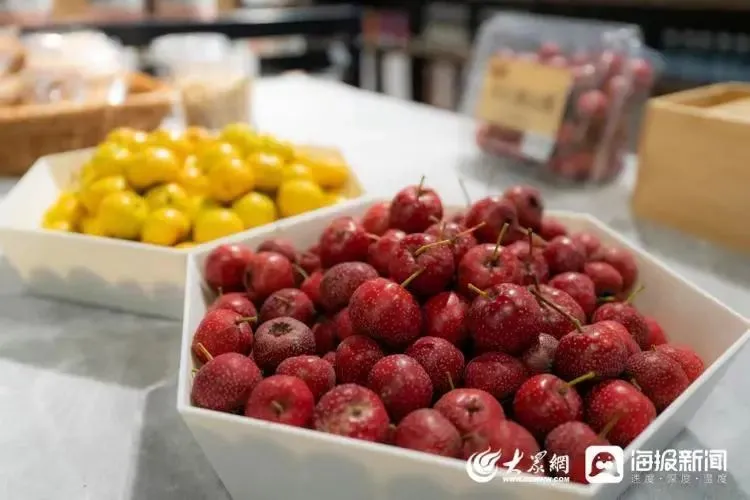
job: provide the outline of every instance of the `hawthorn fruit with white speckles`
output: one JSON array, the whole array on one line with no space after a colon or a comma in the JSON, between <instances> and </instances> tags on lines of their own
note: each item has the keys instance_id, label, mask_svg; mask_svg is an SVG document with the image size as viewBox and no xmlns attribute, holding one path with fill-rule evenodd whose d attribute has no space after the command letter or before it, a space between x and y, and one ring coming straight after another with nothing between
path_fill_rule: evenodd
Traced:
<instances>
[{"instance_id":1,"label":"hawthorn fruit with white speckles","mask_svg":"<svg viewBox=\"0 0 750 500\"><path fill-rule=\"evenodd\" d=\"M195 374L191 391L191 400L193 405L202 408L226 412L234 412L242 409L246 403L251 392L262 379L261 371L251 358L237 353L226 353L212 358Z\"/></svg>"},{"instance_id":2,"label":"hawthorn fruit with white speckles","mask_svg":"<svg viewBox=\"0 0 750 500\"><path fill-rule=\"evenodd\" d=\"M627 374L638 386L641 390L654 404L657 411L661 412L684 392L690 382L681 365L664 353L652 350L638 353L629 358L626 369Z\"/></svg>"},{"instance_id":3,"label":"hawthorn fruit with white speckles","mask_svg":"<svg viewBox=\"0 0 750 500\"><path fill-rule=\"evenodd\" d=\"M248 417L300 427L309 427L314 407L314 397L305 381L295 376L283 375L274 375L260 381L252 391L246 405L244 413Z\"/></svg>"},{"instance_id":4,"label":"hawthorn fruit with white speckles","mask_svg":"<svg viewBox=\"0 0 750 500\"><path fill-rule=\"evenodd\" d=\"M243 281L245 270L255 254L252 250L244 246L236 244L225 244L217 247L208 254L204 266L204 277L207 283L213 290L222 292L243 291L245 287Z\"/></svg>"},{"instance_id":5,"label":"hawthorn fruit with white speckles","mask_svg":"<svg viewBox=\"0 0 750 500\"><path fill-rule=\"evenodd\" d=\"M656 345L654 349L670 357L680 364L687 376L690 382L696 380L703 372L705 368L703 361L695 352L692 348L685 346L678 346L671 344Z\"/></svg>"},{"instance_id":6,"label":"hawthorn fruit with white speckles","mask_svg":"<svg viewBox=\"0 0 750 500\"><path fill-rule=\"evenodd\" d=\"M354 383L362 385L366 385L370 371L377 361L384 357L384 353L378 344L370 338L360 335L354 335L343 340L339 345L336 351L336 358L335 362L336 376L338 383Z\"/></svg>"},{"instance_id":7,"label":"hawthorn fruit with white speckles","mask_svg":"<svg viewBox=\"0 0 750 500\"><path fill-rule=\"evenodd\" d=\"M218 296L208 309L208 311L219 309L227 309L235 312L244 317L252 317L257 316L258 312L254 304L249 299L245 293L237 292L232 292Z\"/></svg>"},{"instance_id":8,"label":"hawthorn fruit with white speckles","mask_svg":"<svg viewBox=\"0 0 750 500\"><path fill-rule=\"evenodd\" d=\"M458 429L462 436L468 435L481 428L494 426L505 419L505 413L499 402L490 394L484 390L465 388L459 388L450 391L444 395L435 403L434 408L444 416Z\"/></svg>"},{"instance_id":9,"label":"hawthorn fruit with white speckles","mask_svg":"<svg viewBox=\"0 0 750 500\"><path fill-rule=\"evenodd\" d=\"M416 360L424 369L432 382L433 390L436 395L441 395L453 389L462 383L465 365L465 359L463 353L454 345L443 338L431 337L423 337L415 341L404 353Z\"/></svg>"},{"instance_id":10,"label":"hawthorn fruit with white speckles","mask_svg":"<svg viewBox=\"0 0 750 500\"><path fill-rule=\"evenodd\" d=\"M607 328L596 322L595 324L582 326L580 330L575 330L560 339L555 355L555 359L553 367L555 373L564 379L571 380L590 372L596 373L598 377L603 378L617 377L624 371L628 357L628 351L620 337Z\"/></svg>"},{"instance_id":11,"label":"hawthorn fruit with white speckles","mask_svg":"<svg viewBox=\"0 0 750 500\"><path fill-rule=\"evenodd\" d=\"M374 339L392 347L403 347L408 345L421 335L422 314L419 304L411 293L401 285L392 281L382 278L377 278L364 283L355 291L350 300L349 314L354 332Z\"/></svg>"},{"instance_id":12,"label":"hawthorn fruit with white speckles","mask_svg":"<svg viewBox=\"0 0 750 500\"><path fill-rule=\"evenodd\" d=\"M371 241L364 228L351 217L340 217L335 219L326 227L321 235L319 243L321 264L326 269L340 263L347 262L366 261Z\"/></svg>"},{"instance_id":13,"label":"hawthorn fruit with white speckles","mask_svg":"<svg viewBox=\"0 0 750 500\"><path fill-rule=\"evenodd\" d=\"M252 317L245 317L234 311L227 309L215 309L207 312L194 333L192 344L192 350L195 356L204 363L209 360L207 353L214 357L225 353L234 352L247 355L253 346L254 338L250 323L256 319ZM200 344L202 348L198 348Z\"/></svg>"},{"instance_id":14,"label":"hawthorn fruit with white speckles","mask_svg":"<svg viewBox=\"0 0 750 500\"><path fill-rule=\"evenodd\" d=\"M467 364L464 373L464 381L466 387L484 390L492 395L499 401L503 401L513 396L520 386L527 380L529 375L525 365L518 359L505 353L491 352L476 357Z\"/></svg>"},{"instance_id":15,"label":"hawthorn fruit with white speckles","mask_svg":"<svg viewBox=\"0 0 750 500\"><path fill-rule=\"evenodd\" d=\"M287 358L302 355L314 355L316 351L315 337L309 327L296 319L288 317L280 317L268 321L262 324L256 332L253 354L254 359L262 369L270 372L274 371L279 364Z\"/></svg>"},{"instance_id":16,"label":"hawthorn fruit with white speckles","mask_svg":"<svg viewBox=\"0 0 750 500\"><path fill-rule=\"evenodd\" d=\"M395 431L394 444L400 447L451 458L459 458L461 453L462 441L460 434L453 424L449 421L439 412L433 409L423 408L412 412L401 420Z\"/></svg>"},{"instance_id":17,"label":"hawthorn fruit with white speckles","mask_svg":"<svg viewBox=\"0 0 750 500\"><path fill-rule=\"evenodd\" d=\"M282 289L295 287L294 269L291 262L284 255L274 252L260 252L254 256L245 270L244 281L248 297L258 305L274 292Z\"/></svg>"},{"instance_id":18,"label":"hawthorn fruit with white speckles","mask_svg":"<svg viewBox=\"0 0 750 500\"><path fill-rule=\"evenodd\" d=\"M406 415L417 409L428 407L432 401L433 389L429 375L416 360L406 355L396 354L379 359L373 366L368 376L367 386L381 398L392 420L397 423Z\"/></svg>"},{"instance_id":19,"label":"hawthorn fruit with white speckles","mask_svg":"<svg viewBox=\"0 0 750 500\"><path fill-rule=\"evenodd\" d=\"M459 291L467 296L472 296L469 285L484 290L493 286L505 283L520 284L523 279L522 263L506 248L493 244L481 244L470 249L463 257L458 266L457 277Z\"/></svg>"},{"instance_id":20,"label":"hawthorn fruit with white speckles","mask_svg":"<svg viewBox=\"0 0 750 500\"><path fill-rule=\"evenodd\" d=\"M441 338L457 346L461 346L468 336L465 321L469 306L468 301L454 291L446 291L432 297L426 301L422 307L423 317L423 335Z\"/></svg>"},{"instance_id":21,"label":"hawthorn fruit with white speckles","mask_svg":"<svg viewBox=\"0 0 750 500\"><path fill-rule=\"evenodd\" d=\"M640 391L634 386L622 380L609 380L600 383L593 387L586 398L585 419L595 431L600 432L609 424L611 428L607 432L607 438L611 443L626 448L656 417L656 409L651 401Z\"/></svg>"},{"instance_id":22,"label":"hawthorn fruit with white speckles","mask_svg":"<svg viewBox=\"0 0 750 500\"><path fill-rule=\"evenodd\" d=\"M568 456L568 471L567 475L563 470L548 468L552 474L558 477L569 477L571 481L583 484L588 484L586 477L586 462L585 451L590 446L605 446L610 444L606 439L600 436L586 423L578 421L569 421L558 426L548 433L543 445L547 451L547 459L549 460L554 456L561 457Z\"/></svg>"},{"instance_id":23,"label":"hawthorn fruit with white speckles","mask_svg":"<svg viewBox=\"0 0 750 500\"><path fill-rule=\"evenodd\" d=\"M549 280L548 285L554 288L564 291L574 299L581 307L587 317L593 313L597 306L597 298L595 285L591 278L583 273L571 272L567 272L558 275Z\"/></svg>"},{"instance_id":24,"label":"hawthorn fruit with white speckles","mask_svg":"<svg viewBox=\"0 0 750 500\"><path fill-rule=\"evenodd\" d=\"M316 430L347 437L375 442L382 442L386 439L389 429L389 418L385 407L379 397L372 391L364 387L354 384L344 384L333 388L322 397L315 408L313 418L313 426Z\"/></svg>"},{"instance_id":25,"label":"hawthorn fruit with white speckles","mask_svg":"<svg viewBox=\"0 0 750 500\"><path fill-rule=\"evenodd\" d=\"M316 402L324 394L334 387L336 379L334 368L330 363L317 356L309 355L303 355L285 359L279 365L276 370L276 374L293 376L297 377L306 383Z\"/></svg>"},{"instance_id":26,"label":"hawthorn fruit with white speckles","mask_svg":"<svg viewBox=\"0 0 750 500\"><path fill-rule=\"evenodd\" d=\"M406 237L406 233L400 230L389 229L376 241L371 244L368 251L367 262L378 271L381 276L385 277L389 277L389 265L399 245L399 242Z\"/></svg>"},{"instance_id":27,"label":"hawthorn fruit with white speckles","mask_svg":"<svg viewBox=\"0 0 750 500\"><path fill-rule=\"evenodd\" d=\"M476 348L482 352L493 351L505 352L514 355L518 355L530 347L542 330L543 318L541 309L534 296L525 288L518 285L505 283L493 287L480 293L473 302L467 314L467 325Z\"/></svg>"},{"instance_id":28,"label":"hawthorn fruit with white speckles","mask_svg":"<svg viewBox=\"0 0 750 500\"><path fill-rule=\"evenodd\" d=\"M523 353L520 358L532 375L551 372L556 352L559 342L556 338L545 333L540 333L534 344Z\"/></svg>"},{"instance_id":29,"label":"hawthorn fruit with white speckles","mask_svg":"<svg viewBox=\"0 0 750 500\"><path fill-rule=\"evenodd\" d=\"M347 306L354 291L364 282L378 277L378 272L371 266L363 262L346 262L335 265L326 271L320 284L320 302L328 313L335 313Z\"/></svg>"},{"instance_id":30,"label":"hawthorn fruit with white speckles","mask_svg":"<svg viewBox=\"0 0 750 500\"><path fill-rule=\"evenodd\" d=\"M591 321L596 322L609 320L617 322L623 325L638 344L642 350L648 349L651 347L648 343L649 333L649 329L645 319L641 313L634 307L630 304L625 302L603 303L592 315Z\"/></svg>"},{"instance_id":31,"label":"hawthorn fruit with white speckles","mask_svg":"<svg viewBox=\"0 0 750 500\"><path fill-rule=\"evenodd\" d=\"M433 220L441 220L443 216L443 209L442 202L438 194L432 189L424 186L425 179L423 177L419 185L407 187L397 193L390 204L389 227L393 229L399 229L408 233L418 233L423 231L433 224Z\"/></svg>"},{"instance_id":32,"label":"hawthorn fruit with white speckles","mask_svg":"<svg viewBox=\"0 0 750 500\"><path fill-rule=\"evenodd\" d=\"M264 301L260 311L260 322L264 323L273 319L283 317L290 317L296 319L309 326L314 323L316 311L313 302L304 292L299 289L293 288L284 288L273 293Z\"/></svg>"},{"instance_id":33,"label":"hawthorn fruit with white speckles","mask_svg":"<svg viewBox=\"0 0 750 500\"><path fill-rule=\"evenodd\" d=\"M437 237L424 233L414 233L406 236L396 247L389 264L389 274L392 280L400 283L405 281L418 272L420 273L411 281L409 288L414 294L424 297L429 297L445 290L452 281L455 273L454 255L447 240L438 241Z\"/></svg>"}]
</instances>

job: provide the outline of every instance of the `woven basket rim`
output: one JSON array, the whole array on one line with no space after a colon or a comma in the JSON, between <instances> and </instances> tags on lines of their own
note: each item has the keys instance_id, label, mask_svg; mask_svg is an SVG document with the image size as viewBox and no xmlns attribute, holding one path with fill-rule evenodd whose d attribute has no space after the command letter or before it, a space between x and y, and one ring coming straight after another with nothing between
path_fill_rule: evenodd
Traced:
<instances>
[{"instance_id":1,"label":"woven basket rim","mask_svg":"<svg viewBox=\"0 0 750 500\"><path fill-rule=\"evenodd\" d=\"M144 88L146 90L129 94L122 104L113 105L105 102L79 103L68 102L48 104L29 104L17 106L0 107L0 125L7 125L19 122L30 121L39 118L59 117L66 118L80 114L85 114L99 112L107 112L122 108L134 108L167 105L172 102L175 91L164 83L141 73L127 75L130 84Z\"/></svg>"}]
</instances>

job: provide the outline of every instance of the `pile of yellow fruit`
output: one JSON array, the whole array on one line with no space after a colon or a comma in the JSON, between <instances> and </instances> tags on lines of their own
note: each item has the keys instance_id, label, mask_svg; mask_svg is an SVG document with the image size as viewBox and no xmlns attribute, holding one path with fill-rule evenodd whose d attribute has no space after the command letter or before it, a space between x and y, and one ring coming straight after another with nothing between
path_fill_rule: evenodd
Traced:
<instances>
[{"instance_id":1,"label":"pile of yellow fruit","mask_svg":"<svg viewBox=\"0 0 750 500\"><path fill-rule=\"evenodd\" d=\"M349 182L350 170L343 160L313 154L304 149L257 132L246 124L231 124L214 134L195 127L179 133L161 129L150 133L122 128L111 132L80 171L71 190L65 191L45 213L42 223L43 228L131 240L158 245L184 248L269 223L280 217L293 216L345 200L341 191Z\"/></svg>"}]
</instances>

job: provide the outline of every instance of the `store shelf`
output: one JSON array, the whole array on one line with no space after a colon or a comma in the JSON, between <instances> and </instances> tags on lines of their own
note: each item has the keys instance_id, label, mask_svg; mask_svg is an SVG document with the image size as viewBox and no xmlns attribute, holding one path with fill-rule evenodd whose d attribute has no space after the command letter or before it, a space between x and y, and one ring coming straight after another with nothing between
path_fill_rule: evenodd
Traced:
<instances>
[{"instance_id":1,"label":"store shelf","mask_svg":"<svg viewBox=\"0 0 750 500\"><path fill-rule=\"evenodd\" d=\"M128 45L143 46L158 36L174 33L199 32L220 32L231 38L245 38L287 35L304 35L333 36L338 34L355 35L360 31L360 8L349 4L304 7L272 8L255 8L243 9L208 20L147 19L128 22L78 23L49 24L26 27L25 32L46 30L67 31L84 28L100 30Z\"/></svg>"}]
</instances>

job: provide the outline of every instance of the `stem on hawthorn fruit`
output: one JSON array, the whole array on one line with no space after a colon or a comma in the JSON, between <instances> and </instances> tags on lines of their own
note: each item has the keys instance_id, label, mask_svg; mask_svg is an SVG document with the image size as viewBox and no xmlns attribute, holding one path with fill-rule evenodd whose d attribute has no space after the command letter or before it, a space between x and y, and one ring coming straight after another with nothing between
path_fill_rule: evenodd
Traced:
<instances>
[{"instance_id":1,"label":"stem on hawthorn fruit","mask_svg":"<svg viewBox=\"0 0 750 500\"><path fill-rule=\"evenodd\" d=\"M375 242L379 240L380 238L381 237L372 233L366 233L366 236L371 240Z\"/></svg>"},{"instance_id":2,"label":"stem on hawthorn fruit","mask_svg":"<svg viewBox=\"0 0 750 500\"><path fill-rule=\"evenodd\" d=\"M453 390L455 389L455 386L451 376L450 372L446 372L450 389Z\"/></svg>"},{"instance_id":3,"label":"stem on hawthorn fruit","mask_svg":"<svg viewBox=\"0 0 750 500\"><path fill-rule=\"evenodd\" d=\"M276 401L271 401L270 403L277 415L278 417L282 414L284 409L282 405Z\"/></svg>"},{"instance_id":4,"label":"stem on hawthorn fruit","mask_svg":"<svg viewBox=\"0 0 750 500\"><path fill-rule=\"evenodd\" d=\"M214 359L212 355L211 354L202 343L198 343L196 347L199 352L208 360L206 361L210 361Z\"/></svg>"},{"instance_id":5,"label":"stem on hawthorn fruit","mask_svg":"<svg viewBox=\"0 0 750 500\"><path fill-rule=\"evenodd\" d=\"M635 297L645 289L645 285L641 285L636 289L628 296L624 302L624 303L629 304L633 301Z\"/></svg>"},{"instance_id":6,"label":"stem on hawthorn fruit","mask_svg":"<svg viewBox=\"0 0 750 500\"><path fill-rule=\"evenodd\" d=\"M309 274L300 266L297 264L293 264L294 269L301 275L305 281L308 277L309 279Z\"/></svg>"},{"instance_id":7,"label":"stem on hawthorn fruit","mask_svg":"<svg viewBox=\"0 0 750 500\"><path fill-rule=\"evenodd\" d=\"M440 226L440 230L438 239L441 240L443 240L445 236L445 231L447 222L443 220Z\"/></svg>"},{"instance_id":8,"label":"stem on hawthorn fruit","mask_svg":"<svg viewBox=\"0 0 750 500\"><path fill-rule=\"evenodd\" d=\"M629 382L640 391L642 392L642 388L637 382L635 379L636 378L630 378Z\"/></svg>"},{"instance_id":9,"label":"stem on hawthorn fruit","mask_svg":"<svg viewBox=\"0 0 750 500\"><path fill-rule=\"evenodd\" d=\"M540 293L540 283L537 274L533 271L532 260L534 246L533 235L534 234L532 229L528 227L527 232L528 238L529 252L524 264L526 269L527 274L532 278L534 288Z\"/></svg>"},{"instance_id":10,"label":"stem on hawthorn fruit","mask_svg":"<svg viewBox=\"0 0 750 500\"><path fill-rule=\"evenodd\" d=\"M596 377L596 372L592 371L591 371L572 380L566 383L567 387L572 387L580 383L585 381L590 380Z\"/></svg>"},{"instance_id":11,"label":"stem on hawthorn fruit","mask_svg":"<svg viewBox=\"0 0 750 500\"><path fill-rule=\"evenodd\" d=\"M462 232L456 234L453 239L457 239L460 237L465 236L471 234L477 230L487 224L485 223L487 222L482 222Z\"/></svg>"},{"instance_id":12,"label":"stem on hawthorn fruit","mask_svg":"<svg viewBox=\"0 0 750 500\"><path fill-rule=\"evenodd\" d=\"M422 194L424 183L426 179L426 176L423 175L421 178L419 183L417 187L417 198Z\"/></svg>"},{"instance_id":13,"label":"stem on hawthorn fruit","mask_svg":"<svg viewBox=\"0 0 750 500\"><path fill-rule=\"evenodd\" d=\"M532 289L531 293L535 295L537 299L545 305L546 305L565 317L573 324L578 332L583 332L581 322L576 318L566 311L552 301L546 298L538 291Z\"/></svg>"},{"instance_id":14,"label":"stem on hawthorn fruit","mask_svg":"<svg viewBox=\"0 0 750 500\"><path fill-rule=\"evenodd\" d=\"M486 292L480 289L471 283L467 285L467 288L472 291L483 297L488 298L489 294Z\"/></svg>"},{"instance_id":15,"label":"stem on hawthorn fruit","mask_svg":"<svg viewBox=\"0 0 750 500\"><path fill-rule=\"evenodd\" d=\"M464 178L459 177L458 181L461 189L464 196L467 207L471 207L472 203L468 190L463 179Z\"/></svg>"},{"instance_id":16,"label":"stem on hawthorn fruit","mask_svg":"<svg viewBox=\"0 0 750 500\"><path fill-rule=\"evenodd\" d=\"M601 297L597 298L597 302L600 303L608 303L617 301L615 296L603 296L605 297Z\"/></svg>"},{"instance_id":17,"label":"stem on hawthorn fruit","mask_svg":"<svg viewBox=\"0 0 750 500\"><path fill-rule=\"evenodd\" d=\"M443 240L439 241L427 244L420 247L415 251L414 256L417 257L429 249L443 244L450 243L451 243L451 240Z\"/></svg>"},{"instance_id":18,"label":"stem on hawthorn fruit","mask_svg":"<svg viewBox=\"0 0 750 500\"><path fill-rule=\"evenodd\" d=\"M491 260L494 264L496 262L498 257L499 251L501 247L501 242L505 235L510 225L506 222L502 227L497 239L496 244Z\"/></svg>"},{"instance_id":19,"label":"stem on hawthorn fruit","mask_svg":"<svg viewBox=\"0 0 750 500\"><path fill-rule=\"evenodd\" d=\"M258 319L256 315L251 317L242 317L238 318L235 320L235 324L257 322ZM282 298L276 297L280 299ZM281 299L284 300L286 299Z\"/></svg>"},{"instance_id":20,"label":"stem on hawthorn fruit","mask_svg":"<svg viewBox=\"0 0 750 500\"><path fill-rule=\"evenodd\" d=\"M624 415L624 412L620 409L615 415L602 429L599 434L599 438L606 439L607 434L609 433Z\"/></svg>"},{"instance_id":21,"label":"stem on hawthorn fruit","mask_svg":"<svg viewBox=\"0 0 750 500\"><path fill-rule=\"evenodd\" d=\"M424 272L424 268L420 268L411 275L405 280L401 283L402 288L407 288L409 284L421 274Z\"/></svg>"},{"instance_id":22,"label":"stem on hawthorn fruit","mask_svg":"<svg viewBox=\"0 0 750 500\"><path fill-rule=\"evenodd\" d=\"M195 368L192 368L191 371L191 375L194 376L198 373L199 370Z\"/></svg>"}]
</instances>

